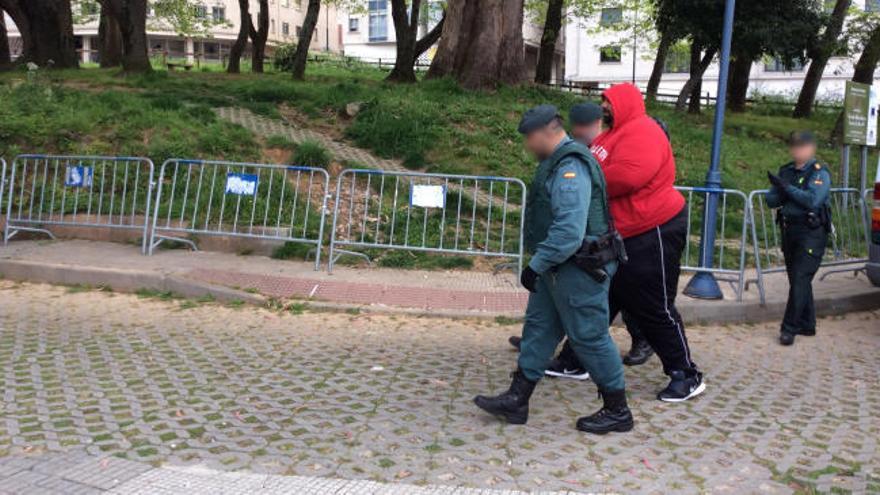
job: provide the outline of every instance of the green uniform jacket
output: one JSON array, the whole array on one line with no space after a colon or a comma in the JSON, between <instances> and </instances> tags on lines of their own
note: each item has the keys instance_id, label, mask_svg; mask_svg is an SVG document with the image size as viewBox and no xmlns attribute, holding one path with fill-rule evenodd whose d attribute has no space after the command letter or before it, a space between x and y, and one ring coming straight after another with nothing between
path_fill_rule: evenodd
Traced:
<instances>
[{"instance_id":1,"label":"green uniform jacket","mask_svg":"<svg viewBox=\"0 0 880 495\"><path fill-rule=\"evenodd\" d=\"M818 212L829 200L831 185L831 176L829 170L814 159L809 162L801 169L797 169L793 163L789 163L780 168L778 175L788 185L782 190L774 186L770 190L766 197L767 204L772 208L781 207L781 211L784 218L791 221L799 221L804 220L809 212Z\"/></svg>"}]
</instances>

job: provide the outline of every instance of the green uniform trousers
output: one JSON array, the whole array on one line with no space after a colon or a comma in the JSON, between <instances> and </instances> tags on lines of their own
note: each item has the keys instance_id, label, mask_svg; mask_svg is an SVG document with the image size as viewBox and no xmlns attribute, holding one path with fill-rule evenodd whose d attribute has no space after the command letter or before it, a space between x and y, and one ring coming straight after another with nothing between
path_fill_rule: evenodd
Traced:
<instances>
[{"instance_id":1,"label":"green uniform trousers","mask_svg":"<svg viewBox=\"0 0 880 495\"><path fill-rule=\"evenodd\" d=\"M812 281L820 265L825 249L827 241L827 233L823 227L813 228L803 224L787 225L782 237L782 250L784 255L789 284L789 293L781 331L796 334L801 331L813 331L816 327L815 309L813 300Z\"/></svg>"},{"instance_id":2,"label":"green uniform trousers","mask_svg":"<svg viewBox=\"0 0 880 495\"><path fill-rule=\"evenodd\" d=\"M618 349L609 332L609 318L608 295L611 278L616 270L616 263L611 263L606 269L609 277L601 284L569 261L541 275L537 282L536 292L530 294L526 311L518 366L528 380L537 381L542 377L561 340L566 336L579 360L586 368L594 382L603 390L623 390L625 386L623 366Z\"/></svg>"}]
</instances>

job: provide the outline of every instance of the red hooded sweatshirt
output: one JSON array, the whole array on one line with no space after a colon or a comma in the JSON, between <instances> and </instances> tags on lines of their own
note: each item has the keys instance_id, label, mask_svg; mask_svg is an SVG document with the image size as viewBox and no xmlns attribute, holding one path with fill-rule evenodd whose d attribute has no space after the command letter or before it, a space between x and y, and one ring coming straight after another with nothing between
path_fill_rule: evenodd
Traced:
<instances>
[{"instance_id":1,"label":"red hooded sweatshirt","mask_svg":"<svg viewBox=\"0 0 880 495\"><path fill-rule=\"evenodd\" d=\"M613 127L597 136L591 147L605 174L611 215L618 230L624 238L633 237L667 222L680 212L685 204L685 199L674 187L676 168L670 143L660 126L647 114L642 96L639 90L631 84L618 84L604 91L603 96L611 104L613 116Z\"/></svg>"}]
</instances>

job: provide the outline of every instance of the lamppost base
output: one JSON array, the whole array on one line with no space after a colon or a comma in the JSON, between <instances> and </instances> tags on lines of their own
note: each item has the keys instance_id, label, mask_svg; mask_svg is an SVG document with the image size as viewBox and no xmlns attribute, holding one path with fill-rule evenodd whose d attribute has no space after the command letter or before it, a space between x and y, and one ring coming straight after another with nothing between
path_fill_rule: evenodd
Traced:
<instances>
[{"instance_id":1,"label":"lamppost base","mask_svg":"<svg viewBox=\"0 0 880 495\"><path fill-rule=\"evenodd\" d=\"M712 272L697 272L695 276L689 281L683 292L687 296L698 299L715 300L723 299L723 294Z\"/></svg>"}]
</instances>

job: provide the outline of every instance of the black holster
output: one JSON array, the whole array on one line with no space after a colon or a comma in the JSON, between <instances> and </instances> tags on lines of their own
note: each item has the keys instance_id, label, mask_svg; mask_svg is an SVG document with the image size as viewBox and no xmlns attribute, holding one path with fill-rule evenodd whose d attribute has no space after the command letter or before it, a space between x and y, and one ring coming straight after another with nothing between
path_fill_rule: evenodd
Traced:
<instances>
[{"instance_id":1,"label":"black holster","mask_svg":"<svg viewBox=\"0 0 880 495\"><path fill-rule=\"evenodd\" d=\"M571 261L593 278L600 283L604 282L608 277L605 266L612 261L617 261L622 264L628 261L623 239L616 229L612 229L594 240L584 240L580 249L572 256Z\"/></svg>"}]
</instances>

